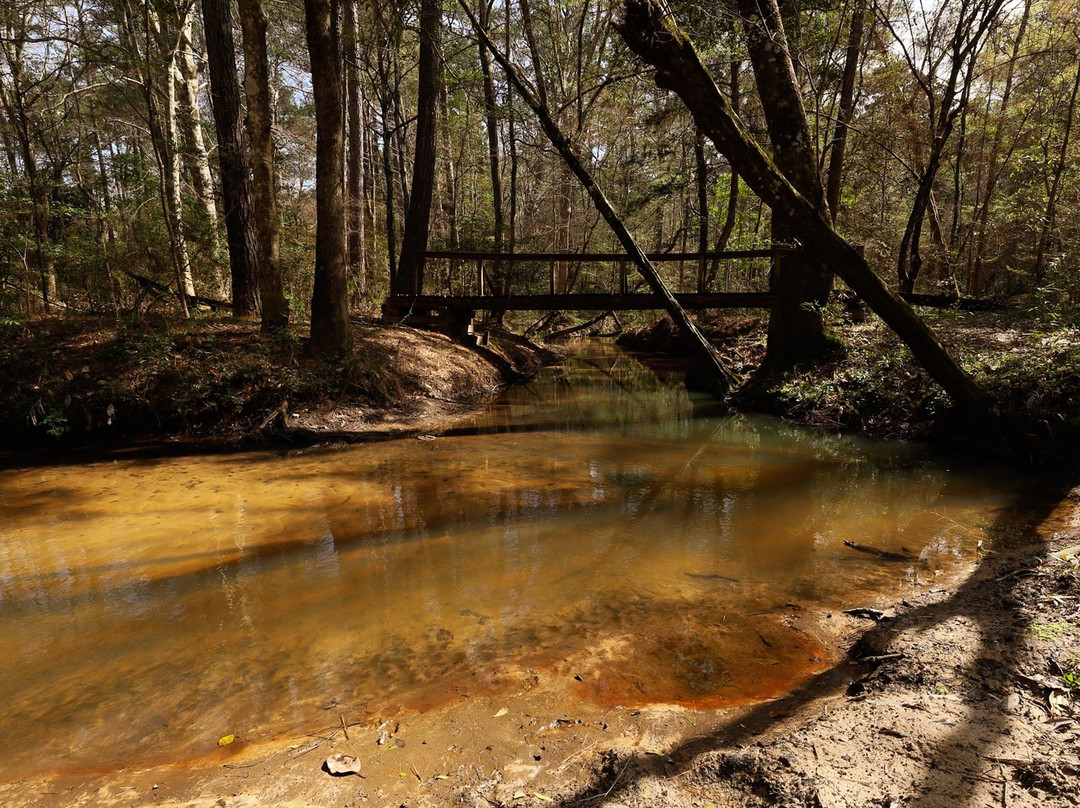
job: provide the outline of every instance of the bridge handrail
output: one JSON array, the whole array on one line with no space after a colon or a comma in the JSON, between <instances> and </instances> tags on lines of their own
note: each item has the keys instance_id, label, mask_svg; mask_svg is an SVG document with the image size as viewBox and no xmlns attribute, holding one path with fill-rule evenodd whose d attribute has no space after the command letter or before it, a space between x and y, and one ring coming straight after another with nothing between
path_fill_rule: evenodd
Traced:
<instances>
[{"instance_id":1,"label":"bridge handrail","mask_svg":"<svg viewBox=\"0 0 1080 808\"><path fill-rule=\"evenodd\" d=\"M478 251L422 251L417 254L423 258L473 260L501 262L543 262L560 261L589 263L596 262L629 261L629 256L624 253L527 252L517 252L513 253ZM653 262L731 259L766 258L799 251L799 247L777 247L768 249L722 251L649 253L648 258Z\"/></svg>"}]
</instances>

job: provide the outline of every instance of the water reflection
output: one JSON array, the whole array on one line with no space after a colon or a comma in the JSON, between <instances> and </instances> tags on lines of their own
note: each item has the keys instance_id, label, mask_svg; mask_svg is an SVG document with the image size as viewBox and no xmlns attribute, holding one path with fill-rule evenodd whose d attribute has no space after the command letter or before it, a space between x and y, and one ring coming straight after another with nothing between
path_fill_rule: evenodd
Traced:
<instances>
[{"instance_id":1,"label":"water reflection","mask_svg":"<svg viewBox=\"0 0 1080 808\"><path fill-rule=\"evenodd\" d=\"M989 473L947 469L910 449L813 434L743 417L717 417L709 400L691 398L624 354L600 347L501 402L449 436L318 452L99 463L85 466L0 472L0 699L0 733L13 740L0 762L0 776L11 779L43 768L90 769L203 755L226 733L257 740L320 720L321 708L332 702L375 714L401 706L416 709L501 688L570 664L579 677L575 697L621 705L665 700L710 706L779 693L824 662L825 650L778 619L789 603L808 609L860 593L903 586L970 555L1010 491ZM845 539L913 555L911 564L885 563L844 549Z\"/></svg>"}]
</instances>

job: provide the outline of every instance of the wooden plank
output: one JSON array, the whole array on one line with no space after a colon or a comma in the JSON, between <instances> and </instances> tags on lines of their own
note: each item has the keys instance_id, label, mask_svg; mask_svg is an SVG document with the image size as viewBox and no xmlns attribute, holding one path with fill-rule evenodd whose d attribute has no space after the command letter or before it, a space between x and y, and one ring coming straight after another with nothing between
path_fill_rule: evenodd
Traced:
<instances>
[{"instance_id":1,"label":"wooden plank","mask_svg":"<svg viewBox=\"0 0 1080 808\"><path fill-rule=\"evenodd\" d=\"M437 296L433 295L388 297L384 305L400 310L427 309L536 311L568 310L575 311L608 311L657 310L665 308L660 295L649 293L623 294L579 294L554 294L493 296ZM772 304L772 293L747 293L675 294L675 298L686 309L767 308Z\"/></svg>"},{"instance_id":2,"label":"wooden plank","mask_svg":"<svg viewBox=\"0 0 1080 808\"><path fill-rule=\"evenodd\" d=\"M557 252L504 253L477 251L425 251L418 254L425 259L443 259L478 260L509 263L536 262L544 263L561 262L593 263L627 261L630 257L625 253L579 253ZM770 258L776 255L797 251L797 248L775 248L771 249L699 252L659 253L650 253L646 256L653 262L687 261L694 260Z\"/></svg>"}]
</instances>

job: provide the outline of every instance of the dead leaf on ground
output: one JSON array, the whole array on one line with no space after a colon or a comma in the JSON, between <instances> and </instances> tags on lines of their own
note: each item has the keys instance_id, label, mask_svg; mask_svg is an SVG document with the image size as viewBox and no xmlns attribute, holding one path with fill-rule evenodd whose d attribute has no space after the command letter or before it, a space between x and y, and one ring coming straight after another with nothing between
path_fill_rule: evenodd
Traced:
<instances>
[{"instance_id":1,"label":"dead leaf on ground","mask_svg":"<svg viewBox=\"0 0 1080 808\"><path fill-rule=\"evenodd\" d=\"M360 774L360 762L355 756L339 753L328 756L323 765L325 770L332 775L337 776L344 776L350 774Z\"/></svg>"}]
</instances>

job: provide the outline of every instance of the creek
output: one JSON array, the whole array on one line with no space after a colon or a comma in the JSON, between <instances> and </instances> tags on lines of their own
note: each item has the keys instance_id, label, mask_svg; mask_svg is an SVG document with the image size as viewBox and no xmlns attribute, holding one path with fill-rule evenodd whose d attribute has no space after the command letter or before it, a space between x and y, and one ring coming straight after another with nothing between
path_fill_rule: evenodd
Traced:
<instances>
[{"instance_id":1,"label":"creek","mask_svg":"<svg viewBox=\"0 0 1080 808\"><path fill-rule=\"evenodd\" d=\"M571 697L601 705L681 704L715 708L775 696L831 663L830 649L777 617L792 610L828 611L907 591L1010 539L1006 515L1020 502L1014 479L1000 470L908 445L879 443L798 429L778 421L730 415L610 345L592 345L444 434L331 449L158 459L128 459L0 470L0 738L0 780L53 771L88 772L195 759L214 751L222 735L265 740L324 722L326 709L345 703L374 714L428 709L483 693L515 691L555 670L573 675ZM846 540L904 556L900 562L853 551Z\"/></svg>"}]
</instances>

